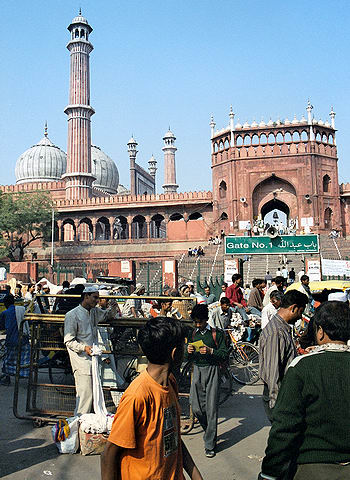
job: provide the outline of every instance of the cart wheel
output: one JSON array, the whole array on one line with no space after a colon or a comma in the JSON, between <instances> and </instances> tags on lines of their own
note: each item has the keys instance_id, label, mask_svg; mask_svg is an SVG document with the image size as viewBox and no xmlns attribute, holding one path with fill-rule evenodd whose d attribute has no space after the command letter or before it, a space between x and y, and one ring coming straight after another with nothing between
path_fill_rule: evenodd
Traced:
<instances>
[{"instance_id":1,"label":"cart wheel","mask_svg":"<svg viewBox=\"0 0 350 480\"><path fill-rule=\"evenodd\" d=\"M41 428L47 425L48 422L45 421L41 419L35 419L34 421L33 419L33 424L34 428Z\"/></svg>"}]
</instances>

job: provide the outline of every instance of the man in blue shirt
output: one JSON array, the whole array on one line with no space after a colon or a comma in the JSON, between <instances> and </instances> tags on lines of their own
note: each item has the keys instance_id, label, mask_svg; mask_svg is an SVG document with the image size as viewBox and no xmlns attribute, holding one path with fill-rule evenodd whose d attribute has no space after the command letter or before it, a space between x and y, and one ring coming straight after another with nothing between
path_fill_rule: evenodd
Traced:
<instances>
[{"instance_id":1,"label":"man in blue shirt","mask_svg":"<svg viewBox=\"0 0 350 480\"><path fill-rule=\"evenodd\" d=\"M6 329L5 352L2 370L3 374L0 378L0 385L10 386L10 376L16 374L19 339L19 326L24 317L25 308L23 307L14 305L14 297L12 294L8 294L4 299L4 303L6 310L0 315L0 329ZM30 360L29 329L27 323L24 326L21 347L21 365L28 365ZM29 367L20 369L20 377L29 377Z\"/></svg>"}]
</instances>

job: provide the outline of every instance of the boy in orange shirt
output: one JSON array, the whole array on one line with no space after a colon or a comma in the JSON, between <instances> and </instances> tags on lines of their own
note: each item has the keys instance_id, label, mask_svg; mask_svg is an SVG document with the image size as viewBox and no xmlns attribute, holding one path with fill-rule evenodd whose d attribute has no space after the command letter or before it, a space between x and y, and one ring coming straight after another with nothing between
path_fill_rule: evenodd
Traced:
<instances>
[{"instance_id":1,"label":"boy in orange shirt","mask_svg":"<svg viewBox=\"0 0 350 480\"><path fill-rule=\"evenodd\" d=\"M180 411L177 396L177 385L171 370L180 365L182 360L184 344L184 332L180 321L171 318L157 317L149 320L145 326L140 329L138 339L141 347L148 360L148 367L130 385L123 395L115 416L111 432L101 459L101 480L184 480L183 468L192 480L203 480L201 475L186 447L183 443L180 436Z\"/></svg>"}]
</instances>

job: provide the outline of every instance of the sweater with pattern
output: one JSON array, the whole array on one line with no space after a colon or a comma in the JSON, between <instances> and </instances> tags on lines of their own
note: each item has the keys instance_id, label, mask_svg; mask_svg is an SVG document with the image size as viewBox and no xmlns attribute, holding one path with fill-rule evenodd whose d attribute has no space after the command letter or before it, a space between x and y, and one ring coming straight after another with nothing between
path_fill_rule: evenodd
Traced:
<instances>
[{"instance_id":1,"label":"sweater with pattern","mask_svg":"<svg viewBox=\"0 0 350 480\"><path fill-rule=\"evenodd\" d=\"M281 387L273 413L273 422L264 459L262 465L262 478L279 478L290 460L295 459L297 464L318 463L337 463L350 462L350 384L349 380L350 362L350 348L345 345L329 344L317 347L311 354L301 356L293 360L289 367Z\"/></svg>"},{"instance_id":2,"label":"sweater with pattern","mask_svg":"<svg viewBox=\"0 0 350 480\"><path fill-rule=\"evenodd\" d=\"M198 366L219 365L226 360L228 353L227 347L226 346L225 335L223 331L219 329L216 329L216 344L213 337L213 333L211 328L208 328L202 333L198 330L195 331L190 341L194 342L202 340L205 345L213 349L213 354L200 354L199 352L195 352L191 354L188 354L188 359L194 362Z\"/></svg>"}]
</instances>

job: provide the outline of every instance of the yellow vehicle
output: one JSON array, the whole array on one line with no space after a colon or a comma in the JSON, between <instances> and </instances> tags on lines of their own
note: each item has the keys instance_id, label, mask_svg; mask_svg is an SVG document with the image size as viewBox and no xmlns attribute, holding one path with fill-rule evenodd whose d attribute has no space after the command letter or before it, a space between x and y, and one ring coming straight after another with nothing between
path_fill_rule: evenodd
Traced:
<instances>
[{"instance_id":1,"label":"yellow vehicle","mask_svg":"<svg viewBox=\"0 0 350 480\"><path fill-rule=\"evenodd\" d=\"M315 301L321 303L328 300L328 294L336 292L345 292L346 290L350 290L350 280L327 280L323 281L310 281L309 285L313 298L314 296ZM294 290L298 290L302 284L299 282L294 282L293 284L289 285L286 291Z\"/></svg>"}]
</instances>

